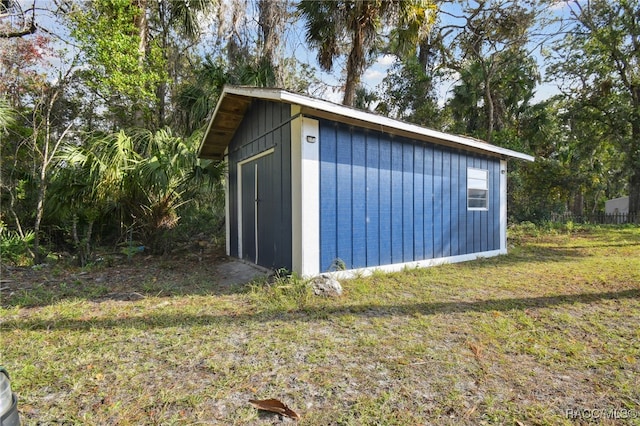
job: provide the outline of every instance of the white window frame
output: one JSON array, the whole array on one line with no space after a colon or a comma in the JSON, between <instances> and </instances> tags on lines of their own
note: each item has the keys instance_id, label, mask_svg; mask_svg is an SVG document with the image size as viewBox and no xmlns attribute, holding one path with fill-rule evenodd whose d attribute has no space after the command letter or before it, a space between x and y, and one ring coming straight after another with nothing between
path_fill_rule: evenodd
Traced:
<instances>
[{"instance_id":1,"label":"white window frame","mask_svg":"<svg viewBox=\"0 0 640 426\"><path fill-rule=\"evenodd\" d=\"M467 209L471 211L485 211L489 210L489 172L487 169L483 169L468 167L467 170ZM484 197L485 205L483 206L471 206L470 200L478 201L483 199L476 197L471 197L471 190L476 191L485 191L486 196Z\"/></svg>"}]
</instances>

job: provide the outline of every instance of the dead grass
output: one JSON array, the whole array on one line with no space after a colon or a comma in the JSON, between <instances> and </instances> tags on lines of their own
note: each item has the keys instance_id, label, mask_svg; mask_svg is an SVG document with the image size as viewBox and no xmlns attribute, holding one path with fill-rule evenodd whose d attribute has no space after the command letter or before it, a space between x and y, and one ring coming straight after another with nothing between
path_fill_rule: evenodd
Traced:
<instances>
[{"instance_id":1,"label":"dead grass","mask_svg":"<svg viewBox=\"0 0 640 426\"><path fill-rule=\"evenodd\" d=\"M565 233L521 234L507 256L466 263L345 281L345 295L337 301L313 297L299 279L278 279L273 284L255 283L249 287L222 291L211 277L184 274L172 294L163 276L136 279L139 284L115 291L106 280L95 287L78 285L73 292L57 287L39 289L37 304L24 293L2 302L2 363L11 373L24 424L48 424L65 421L69 424L167 425L171 424L254 425L295 423L276 414L260 413L247 402L252 399L278 398L302 416L299 425L520 424L529 425L586 424L598 415L598 424L640 424L640 228L596 228ZM125 291L142 295L129 300L103 297Z\"/></svg>"}]
</instances>

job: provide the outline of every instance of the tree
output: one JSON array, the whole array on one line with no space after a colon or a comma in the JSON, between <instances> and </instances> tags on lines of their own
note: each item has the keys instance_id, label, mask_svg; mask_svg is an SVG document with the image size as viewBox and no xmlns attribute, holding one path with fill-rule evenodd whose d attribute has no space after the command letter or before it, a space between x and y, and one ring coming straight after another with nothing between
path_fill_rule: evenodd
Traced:
<instances>
[{"instance_id":1,"label":"tree","mask_svg":"<svg viewBox=\"0 0 640 426\"><path fill-rule=\"evenodd\" d=\"M36 33L37 27L35 21L35 2L31 9L32 13L32 17L30 19L25 16L25 13L18 0L2 0L0 3L0 38L17 38Z\"/></svg>"},{"instance_id":2,"label":"tree","mask_svg":"<svg viewBox=\"0 0 640 426\"><path fill-rule=\"evenodd\" d=\"M508 189L511 216L515 219L537 222L551 219L554 213L572 212L576 217L602 209L606 199L617 196L619 189L619 176L623 170L622 154L616 147L615 136L610 134L607 128L600 125L593 111L588 108L583 108L574 100L557 96L528 108L519 118L519 140L522 145L513 148L531 152L537 158L534 163L516 162L509 166L510 179L513 183ZM497 133L496 137L503 137L504 133Z\"/></svg>"},{"instance_id":3,"label":"tree","mask_svg":"<svg viewBox=\"0 0 640 426\"><path fill-rule=\"evenodd\" d=\"M278 63L282 55L279 51L281 43L281 37L285 32L285 25L289 14L289 2L280 0L259 0L257 5L258 9L258 24L260 29L259 50L261 59L274 70L275 80L275 85L282 88L285 78L285 70Z\"/></svg>"},{"instance_id":4,"label":"tree","mask_svg":"<svg viewBox=\"0 0 640 426\"><path fill-rule=\"evenodd\" d=\"M346 55L344 94L343 104L353 106L361 77L369 61L379 52L382 45L382 33L386 26L397 27L396 35L406 40L414 40L419 36L424 35L434 22L435 8L432 2L424 0L418 1L388 0L343 0L339 1L325 0L302 0L298 7L301 14L305 20L306 40L309 46L318 50L318 62L323 70L331 71L334 65L334 61L343 55ZM403 42L396 46L405 46Z\"/></svg>"},{"instance_id":5,"label":"tree","mask_svg":"<svg viewBox=\"0 0 640 426\"><path fill-rule=\"evenodd\" d=\"M535 87L539 79L535 62L524 50L509 51L493 55L493 63L502 63L501 67L494 69L487 73L488 68L479 61L471 62L459 70L459 82L453 89L453 94L447 105L453 118L452 130L483 138L489 142L494 138L496 132L512 129L517 130L520 115L526 111L533 96Z\"/></svg>"},{"instance_id":6,"label":"tree","mask_svg":"<svg viewBox=\"0 0 640 426\"><path fill-rule=\"evenodd\" d=\"M67 14L68 22L72 29L72 35L79 43L87 64L87 84L103 99L103 107L115 112L118 126L156 129L165 126L171 112L169 105L170 97L175 94L174 86L191 70L181 63L190 58L190 52L201 35L201 22L213 9L216 3L208 0L155 0L96 0L90 3L79 3Z\"/></svg>"},{"instance_id":7,"label":"tree","mask_svg":"<svg viewBox=\"0 0 640 426\"><path fill-rule=\"evenodd\" d=\"M203 188L219 187L224 170L223 164L197 159L197 151L200 135L187 139L174 136L168 128L154 132L143 130L91 136L81 145L72 144L66 145L57 159L60 169L52 189L52 213L65 220L72 222L72 234L81 262L86 259L91 250L91 238L95 223L100 223L108 229L116 230L121 240L134 236L139 238L155 252L165 252L167 240L165 234L176 226L180 220L179 209L194 200ZM81 240L77 232L78 223L85 226L85 235Z\"/></svg>"},{"instance_id":8,"label":"tree","mask_svg":"<svg viewBox=\"0 0 640 426\"><path fill-rule=\"evenodd\" d=\"M73 36L79 43L87 65L87 84L94 89L104 102L105 106L110 109L116 108L131 112L121 117L130 117L130 121L121 124L142 126L149 119L151 110L149 104L156 99L156 87L167 78L161 50L157 43L148 44L148 38L146 0L97 0L90 3L82 4L78 3L68 15Z\"/></svg>"},{"instance_id":9,"label":"tree","mask_svg":"<svg viewBox=\"0 0 640 426\"><path fill-rule=\"evenodd\" d=\"M171 123L176 117L175 99L178 87L191 80L193 70L184 64L193 58L204 12L215 2L192 0L97 0L91 3L55 2L56 10L48 13L66 13L66 20L60 22L78 38L74 46L79 48L81 59L66 57L50 48L49 40L42 36L0 38L0 90L7 101L0 105L1 152L2 220L8 222L23 236L33 228L36 236L34 258L38 263L44 254L40 248L47 240L46 230L53 224L68 233L78 251L81 263L89 256L93 238L106 232L119 237L127 225L153 246L162 243L155 238L178 223L180 212L192 199L201 197L199 190L187 183L209 176L218 186L221 164L207 165L196 161L197 133L187 140L164 128L157 130L164 122ZM125 145L128 140L133 144L129 163L118 169L117 163L101 163L98 159L114 153L108 149ZM73 146L88 156L84 164L76 157L64 157ZM145 132L121 129L137 124L153 130ZM57 63L65 64L63 71L55 68ZM7 111L11 111L14 120L8 120Z\"/></svg>"},{"instance_id":10,"label":"tree","mask_svg":"<svg viewBox=\"0 0 640 426\"><path fill-rule=\"evenodd\" d=\"M47 66L49 57L56 55L46 38L39 36L32 39L24 38L16 39L3 54L1 72L4 77L0 85L8 96L9 104L16 113L15 123L3 140L1 148L4 165L2 172L3 197L9 197L8 210L13 217L17 231L23 236L22 221L33 222L35 262L39 262L43 258L40 249L42 224L48 187L50 180L54 157L62 142L68 135L74 125L72 114L75 109L66 97L66 90L74 74L75 65L73 59L66 70L58 70ZM55 76L55 80L47 81L45 70ZM23 205L20 210L18 204Z\"/></svg>"},{"instance_id":11,"label":"tree","mask_svg":"<svg viewBox=\"0 0 640 426\"><path fill-rule=\"evenodd\" d=\"M35 262L39 264L42 259L40 249L40 230L45 208L45 202L51 174L51 169L54 163L54 159L62 142L63 142L74 125L73 120L65 123L55 123L55 110L63 95L69 74L68 73L59 79L57 83L45 85L33 110L32 127L33 132L30 140L36 162L36 182L38 188L35 211L35 220L33 230L35 234L34 245Z\"/></svg>"},{"instance_id":12,"label":"tree","mask_svg":"<svg viewBox=\"0 0 640 426\"><path fill-rule=\"evenodd\" d=\"M394 64L389 73L382 82L381 101L376 108L379 113L420 125L438 129L442 127L441 112L437 102L435 87L436 78L435 73L426 71L415 55Z\"/></svg>"},{"instance_id":13,"label":"tree","mask_svg":"<svg viewBox=\"0 0 640 426\"><path fill-rule=\"evenodd\" d=\"M191 67L194 55L189 50L200 41L202 34L202 18L210 16L217 2L209 0L181 1L162 0L148 3L147 7L150 17L147 31L149 39L159 45L162 56L162 62L167 70L167 79L160 80L156 88L157 108L157 128L162 128L169 123L170 114L176 111L171 102L178 92L178 85L181 80L192 76ZM174 119L170 124L176 124Z\"/></svg>"},{"instance_id":14,"label":"tree","mask_svg":"<svg viewBox=\"0 0 640 426\"><path fill-rule=\"evenodd\" d=\"M14 112L7 101L4 98L0 97L0 137L6 132L6 127L14 122Z\"/></svg>"},{"instance_id":15,"label":"tree","mask_svg":"<svg viewBox=\"0 0 640 426\"><path fill-rule=\"evenodd\" d=\"M550 69L551 73L564 81L562 89L566 96L575 100L574 106L590 110L592 115L608 134L613 136L619 149L625 156L624 164L627 176L630 212L640 212L640 2L636 0L605 1L599 0L585 3L574 1L569 3L573 28L556 46L554 64Z\"/></svg>"},{"instance_id":16,"label":"tree","mask_svg":"<svg viewBox=\"0 0 640 426\"><path fill-rule=\"evenodd\" d=\"M441 64L440 45L441 41L437 25L437 23L426 36L415 31L411 32L407 29L403 34L397 31L396 36L391 39L391 44L388 49L389 54L395 52L398 58L382 82L382 98L376 109L383 114L388 115L417 124L440 129L443 125L442 116L438 102L436 90L437 83L443 74Z\"/></svg>"},{"instance_id":17,"label":"tree","mask_svg":"<svg viewBox=\"0 0 640 426\"><path fill-rule=\"evenodd\" d=\"M494 130L502 128L502 110L527 102L532 96L532 90L539 78L534 62L529 59L530 55L528 45L532 38L531 30L538 20L542 11L536 0L523 1L502 0L493 2L466 2L462 16L449 13L454 22L441 27L441 45L445 66L461 75L462 85L467 87L460 87L458 95L463 98L468 95L467 100L476 103L467 107L482 108L482 123L484 130L479 136L491 143ZM505 83L515 79L518 87L504 87ZM479 99L472 92L479 89ZM518 98L512 95L518 93ZM505 99L510 95L512 99Z\"/></svg>"}]
</instances>

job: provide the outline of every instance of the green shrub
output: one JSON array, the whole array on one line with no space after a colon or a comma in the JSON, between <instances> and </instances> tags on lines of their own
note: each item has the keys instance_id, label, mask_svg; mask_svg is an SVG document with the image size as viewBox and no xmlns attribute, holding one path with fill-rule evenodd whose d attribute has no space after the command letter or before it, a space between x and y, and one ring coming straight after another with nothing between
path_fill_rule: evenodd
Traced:
<instances>
[{"instance_id":1,"label":"green shrub","mask_svg":"<svg viewBox=\"0 0 640 426\"><path fill-rule=\"evenodd\" d=\"M249 293L252 301L261 311L283 312L300 309L308 305L313 297L313 292L307 281L303 279L296 274L290 274L285 270L279 270L269 279L257 281L249 286Z\"/></svg>"},{"instance_id":2,"label":"green shrub","mask_svg":"<svg viewBox=\"0 0 640 426\"><path fill-rule=\"evenodd\" d=\"M32 231L27 232L23 239L17 232L9 230L0 224L0 255L3 261L10 261L15 264L25 265L31 263L31 257L29 252L29 248L33 243L35 235Z\"/></svg>"}]
</instances>

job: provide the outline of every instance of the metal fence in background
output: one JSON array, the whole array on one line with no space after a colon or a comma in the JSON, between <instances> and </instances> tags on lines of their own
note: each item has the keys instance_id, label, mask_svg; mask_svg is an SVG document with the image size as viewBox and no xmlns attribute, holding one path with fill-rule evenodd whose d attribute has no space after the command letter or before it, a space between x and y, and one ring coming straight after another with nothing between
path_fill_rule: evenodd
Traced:
<instances>
[{"instance_id":1,"label":"metal fence in background","mask_svg":"<svg viewBox=\"0 0 640 426\"><path fill-rule=\"evenodd\" d=\"M616 213L612 214L604 213L596 213L579 215L575 215L571 213L566 213L562 214L552 214L551 218L552 222L564 223L571 222L575 223L604 224L640 224L640 214L636 213Z\"/></svg>"}]
</instances>

